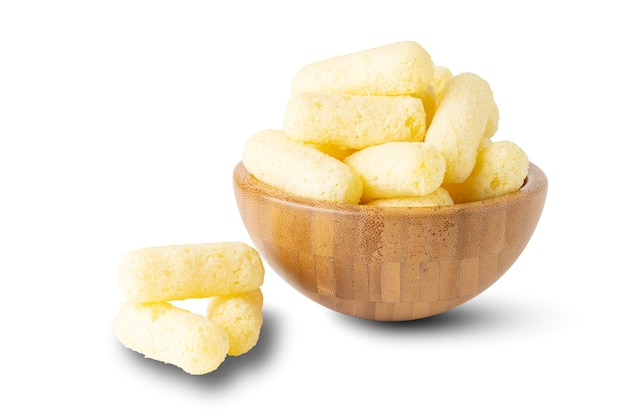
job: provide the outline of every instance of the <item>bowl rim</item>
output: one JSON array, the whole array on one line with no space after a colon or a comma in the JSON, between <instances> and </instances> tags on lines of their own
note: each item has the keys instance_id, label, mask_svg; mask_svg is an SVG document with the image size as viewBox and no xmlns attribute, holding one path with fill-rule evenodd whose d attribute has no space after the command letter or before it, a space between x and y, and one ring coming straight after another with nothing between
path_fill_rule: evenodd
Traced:
<instances>
[{"instance_id":1,"label":"bowl rim","mask_svg":"<svg viewBox=\"0 0 626 417\"><path fill-rule=\"evenodd\" d=\"M417 214L444 214L461 210L465 211L482 210L499 206L503 203L508 203L527 198L531 195L542 192L547 186L547 178L543 170L530 161L527 176L519 189L493 198L467 203L457 203L445 206L373 206L360 204L334 203L300 196L281 190L263 182L258 179L246 169L242 161L238 161L234 169L233 176L234 181L239 188L245 188L266 199L303 208L313 209L317 211L325 211L350 215L368 213L406 214L410 212ZM241 187L244 182L247 187Z\"/></svg>"}]
</instances>

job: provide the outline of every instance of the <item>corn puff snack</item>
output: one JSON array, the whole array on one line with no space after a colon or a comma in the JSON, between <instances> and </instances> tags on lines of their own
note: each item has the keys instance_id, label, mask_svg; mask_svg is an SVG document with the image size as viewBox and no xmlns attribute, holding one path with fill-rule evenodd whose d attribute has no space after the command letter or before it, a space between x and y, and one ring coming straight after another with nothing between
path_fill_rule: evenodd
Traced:
<instances>
[{"instance_id":1,"label":"corn puff snack","mask_svg":"<svg viewBox=\"0 0 626 417\"><path fill-rule=\"evenodd\" d=\"M303 92L294 94L287 103L284 118L284 133L296 142L339 146L345 148L358 149L388 142L407 141L423 141L426 128L426 113L421 99L409 96L365 96L333 95Z\"/></svg>"},{"instance_id":2,"label":"corn puff snack","mask_svg":"<svg viewBox=\"0 0 626 417\"><path fill-rule=\"evenodd\" d=\"M431 193L441 186L446 169L445 160L435 147L423 142L392 142L369 147L354 153L346 158L344 162L360 175L363 185L363 194L360 202L365 203L375 199L388 198L423 196Z\"/></svg>"},{"instance_id":3,"label":"corn puff snack","mask_svg":"<svg viewBox=\"0 0 626 417\"><path fill-rule=\"evenodd\" d=\"M438 100L434 86L431 84L425 89L421 91L416 97L420 99L422 103L424 109L425 117L425 125L427 129L430 126L438 105ZM421 136L419 141L423 141L423 136Z\"/></svg>"},{"instance_id":4,"label":"corn puff snack","mask_svg":"<svg viewBox=\"0 0 626 417\"><path fill-rule=\"evenodd\" d=\"M292 93L301 92L313 92L326 94L381 95L395 96L400 95L417 95L430 84L434 71L433 63L429 54L421 45L413 41L403 41L332 58L306 65L296 73L292 80Z\"/></svg>"},{"instance_id":5,"label":"corn puff snack","mask_svg":"<svg viewBox=\"0 0 626 417\"><path fill-rule=\"evenodd\" d=\"M263 320L262 310L263 300L262 290L258 289L252 292L213 297L209 302L207 313L208 318L225 330L229 337L230 344L228 352L229 356L238 356L248 352L255 346L259 338Z\"/></svg>"},{"instance_id":6,"label":"corn puff snack","mask_svg":"<svg viewBox=\"0 0 626 417\"><path fill-rule=\"evenodd\" d=\"M349 166L313 147L291 140L283 131L267 130L255 134L247 140L242 159L242 163L250 173L260 180L279 189L301 197L316 199L320 199L331 202L351 204L357 204L361 196L363 186L359 177Z\"/></svg>"},{"instance_id":7,"label":"corn puff snack","mask_svg":"<svg viewBox=\"0 0 626 417\"><path fill-rule=\"evenodd\" d=\"M450 78L452 78L453 74L450 69L444 66L440 65L434 66L433 75L431 83L438 103L440 101L443 95L446 85Z\"/></svg>"},{"instance_id":8,"label":"corn puff snack","mask_svg":"<svg viewBox=\"0 0 626 417\"><path fill-rule=\"evenodd\" d=\"M445 186L455 203L465 203L497 197L516 190L522 186L528 173L529 161L525 152L515 143L508 141L492 142L480 150L478 154L475 167L469 177L462 183Z\"/></svg>"},{"instance_id":9,"label":"corn puff snack","mask_svg":"<svg viewBox=\"0 0 626 417\"><path fill-rule=\"evenodd\" d=\"M486 81L472 73L464 73L455 76L448 80L447 84L440 103L425 137L425 142L434 146L444 157L446 161L446 170L443 183L448 185L465 181L471 172L475 163L479 145L487 130L489 116L493 117L495 104L491 89Z\"/></svg>"},{"instance_id":10,"label":"corn puff snack","mask_svg":"<svg viewBox=\"0 0 626 417\"><path fill-rule=\"evenodd\" d=\"M454 202L449 193L446 189L440 187L433 192L424 196L391 198L379 199L371 201L366 204L370 206L389 207L419 207L442 206L454 205Z\"/></svg>"},{"instance_id":11,"label":"corn puff snack","mask_svg":"<svg viewBox=\"0 0 626 417\"><path fill-rule=\"evenodd\" d=\"M508 182L489 191L479 179L468 180L475 170L479 153L491 145L499 126L500 114L490 86L480 75L469 72L455 74L446 66L434 63L426 50L414 41L401 41L311 63L298 70L291 79L292 95L286 105L283 121L282 139L270 139L275 133L261 132L254 136L244 152L243 165L262 182L298 196L329 202L354 204L413 206L449 205L456 202L495 195L510 187ZM429 151L410 161L416 150L407 150L407 155L399 155L408 142L429 144ZM288 141L306 145L322 153L314 154ZM485 173L489 165L481 162L476 171ZM473 184L480 188L472 193L466 189ZM330 164L321 154L334 158ZM393 153L384 155L379 146ZM355 172L361 183L360 187L354 177ZM516 176L510 184L520 183ZM350 175L342 164L351 169Z\"/></svg>"},{"instance_id":12,"label":"corn puff snack","mask_svg":"<svg viewBox=\"0 0 626 417\"><path fill-rule=\"evenodd\" d=\"M152 303L138 303L126 302L121 307L114 321L114 332L119 341L126 347L142 354L151 359L174 365L193 375L199 375L211 372L220 366L225 359L229 348L229 338L226 331L205 317L174 306L166 302Z\"/></svg>"},{"instance_id":13,"label":"corn puff snack","mask_svg":"<svg viewBox=\"0 0 626 417\"><path fill-rule=\"evenodd\" d=\"M254 248L239 242L218 242L192 245L174 245L139 249L126 254L120 263L118 279L121 290L128 300L135 302L152 302L180 300L251 291L260 287L263 283L264 269L260 256Z\"/></svg>"},{"instance_id":14,"label":"corn puff snack","mask_svg":"<svg viewBox=\"0 0 626 417\"><path fill-rule=\"evenodd\" d=\"M121 307L114 321L114 334L125 347L138 352L151 359L175 365L190 374L198 375L213 372L224 360L227 355L240 355L247 352L256 345L263 320L262 313L263 295L260 288L264 278L264 270L259 253L253 248L241 242L218 242L193 245L177 245L139 249L128 253L120 262L119 277L120 287L128 299ZM195 314L171 304L167 301L207 297L209 305L206 316Z\"/></svg>"}]
</instances>

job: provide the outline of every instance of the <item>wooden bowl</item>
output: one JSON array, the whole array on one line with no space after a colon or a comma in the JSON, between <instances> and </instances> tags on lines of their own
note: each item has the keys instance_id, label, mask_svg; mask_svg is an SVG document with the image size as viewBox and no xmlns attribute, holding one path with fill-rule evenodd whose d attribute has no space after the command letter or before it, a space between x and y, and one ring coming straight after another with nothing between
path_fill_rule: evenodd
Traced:
<instances>
[{"instance_id":1,"label":"wooden bowl","mask_svg":"<svg viewBox=\"0 0 626 417\"><path fill-rule=\"evenodd\" d=\"M447 311L471 299L489 287L504 274L524 250L541 216L547 193L547 177L541 169L531 163L526 181L521 189L503 196L479 202L438 207L377 207L361 205L339 205L295 197L262 183L249 173L240 161L233 171L234 190L241 218L256 248L271 268L298 291L325 307L350 316L379 321L402 321L423 318Z\"/></svg>"}]
</instances>

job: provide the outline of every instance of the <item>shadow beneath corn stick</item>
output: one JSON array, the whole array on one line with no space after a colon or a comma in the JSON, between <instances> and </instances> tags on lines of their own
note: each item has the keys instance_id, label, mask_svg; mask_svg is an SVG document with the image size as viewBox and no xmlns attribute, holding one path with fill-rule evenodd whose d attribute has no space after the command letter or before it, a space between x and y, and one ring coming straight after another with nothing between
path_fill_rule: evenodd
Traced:
<instances>
[{"instance_id":1,"label":"shadow beneath corn stick","mask_svg":"<svg viewBox=\"0 0 626 417\"><path fill-rule=\"evenodd\" d=\"M116 340L128 366L135 367L137 372L142 372L150 378L158 378L178 385L182 384L204 390L209 389L227 388L236 380L245 379L247 374L255 373L257 369L264 367L275 349L279 325L279 316L271 310L264 307L263 312L263 324L257 344L248 352L239 356L227 356L223 363L215 370L207 374L201 375L191 375L174 365L147 358L142 354L126 348Z\"/></svg>"},{"instance_id":2,"label":"shadow beneath corn stick","mask_svg":"<svg viewBox=\"0 0 626 417\"><path fill-rule=\"evenodd\" d=\"M278 339L277 333L279 332L279 316L270 309L264 306L263 311L263 323L257 344L249 351L239 356L228 356L218 369L210 373L200 377L202 380L198 385L209 386L220 386L232 379L242 378L246 378L246 374L254 373L257 369L262 368L276 351L275 344Z\"/></svg>"}]
</instances>

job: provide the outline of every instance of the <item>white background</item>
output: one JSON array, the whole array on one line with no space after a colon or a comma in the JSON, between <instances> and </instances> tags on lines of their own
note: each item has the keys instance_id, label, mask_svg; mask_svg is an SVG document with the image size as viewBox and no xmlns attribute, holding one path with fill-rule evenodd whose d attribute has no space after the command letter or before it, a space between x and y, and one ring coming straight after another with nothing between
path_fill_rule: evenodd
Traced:
<instances>
[{"instance_id":1,"label":"white background","mask_svg":"<svg viewBox=\"0 0 626 417\"><path fill-rule=\"evenodd\" d=\"M0 3L0 174L1 380L4 384L1 415L25 415L33 411L90 415L241 415L266 411L282 415L395 415L573 415L618 416L626 412L623 396L625 389L623 221L625 76L623 14L609 1L578 2L318 1L313 2L103 1L8 1ZM112 321L123 299L116 282L117 265L124 253L140 247L228 240L250 242L237 211L231 184L232 170L240 158L245 140L257 130L280 127L293 73L308 62L406 39L418 41L437 63L457 72L472 71L489 81L502 116L495 139L516 141L549 176L548 198L538 228L518 262L497 283L475 299L443 315L407 323L369 322L337 314L304 298L267 267L265 282L264 324L258 346L242 357L228 358L214 373L196 377L123 348L112 334Z\"/></svg>"}]
</instances>

